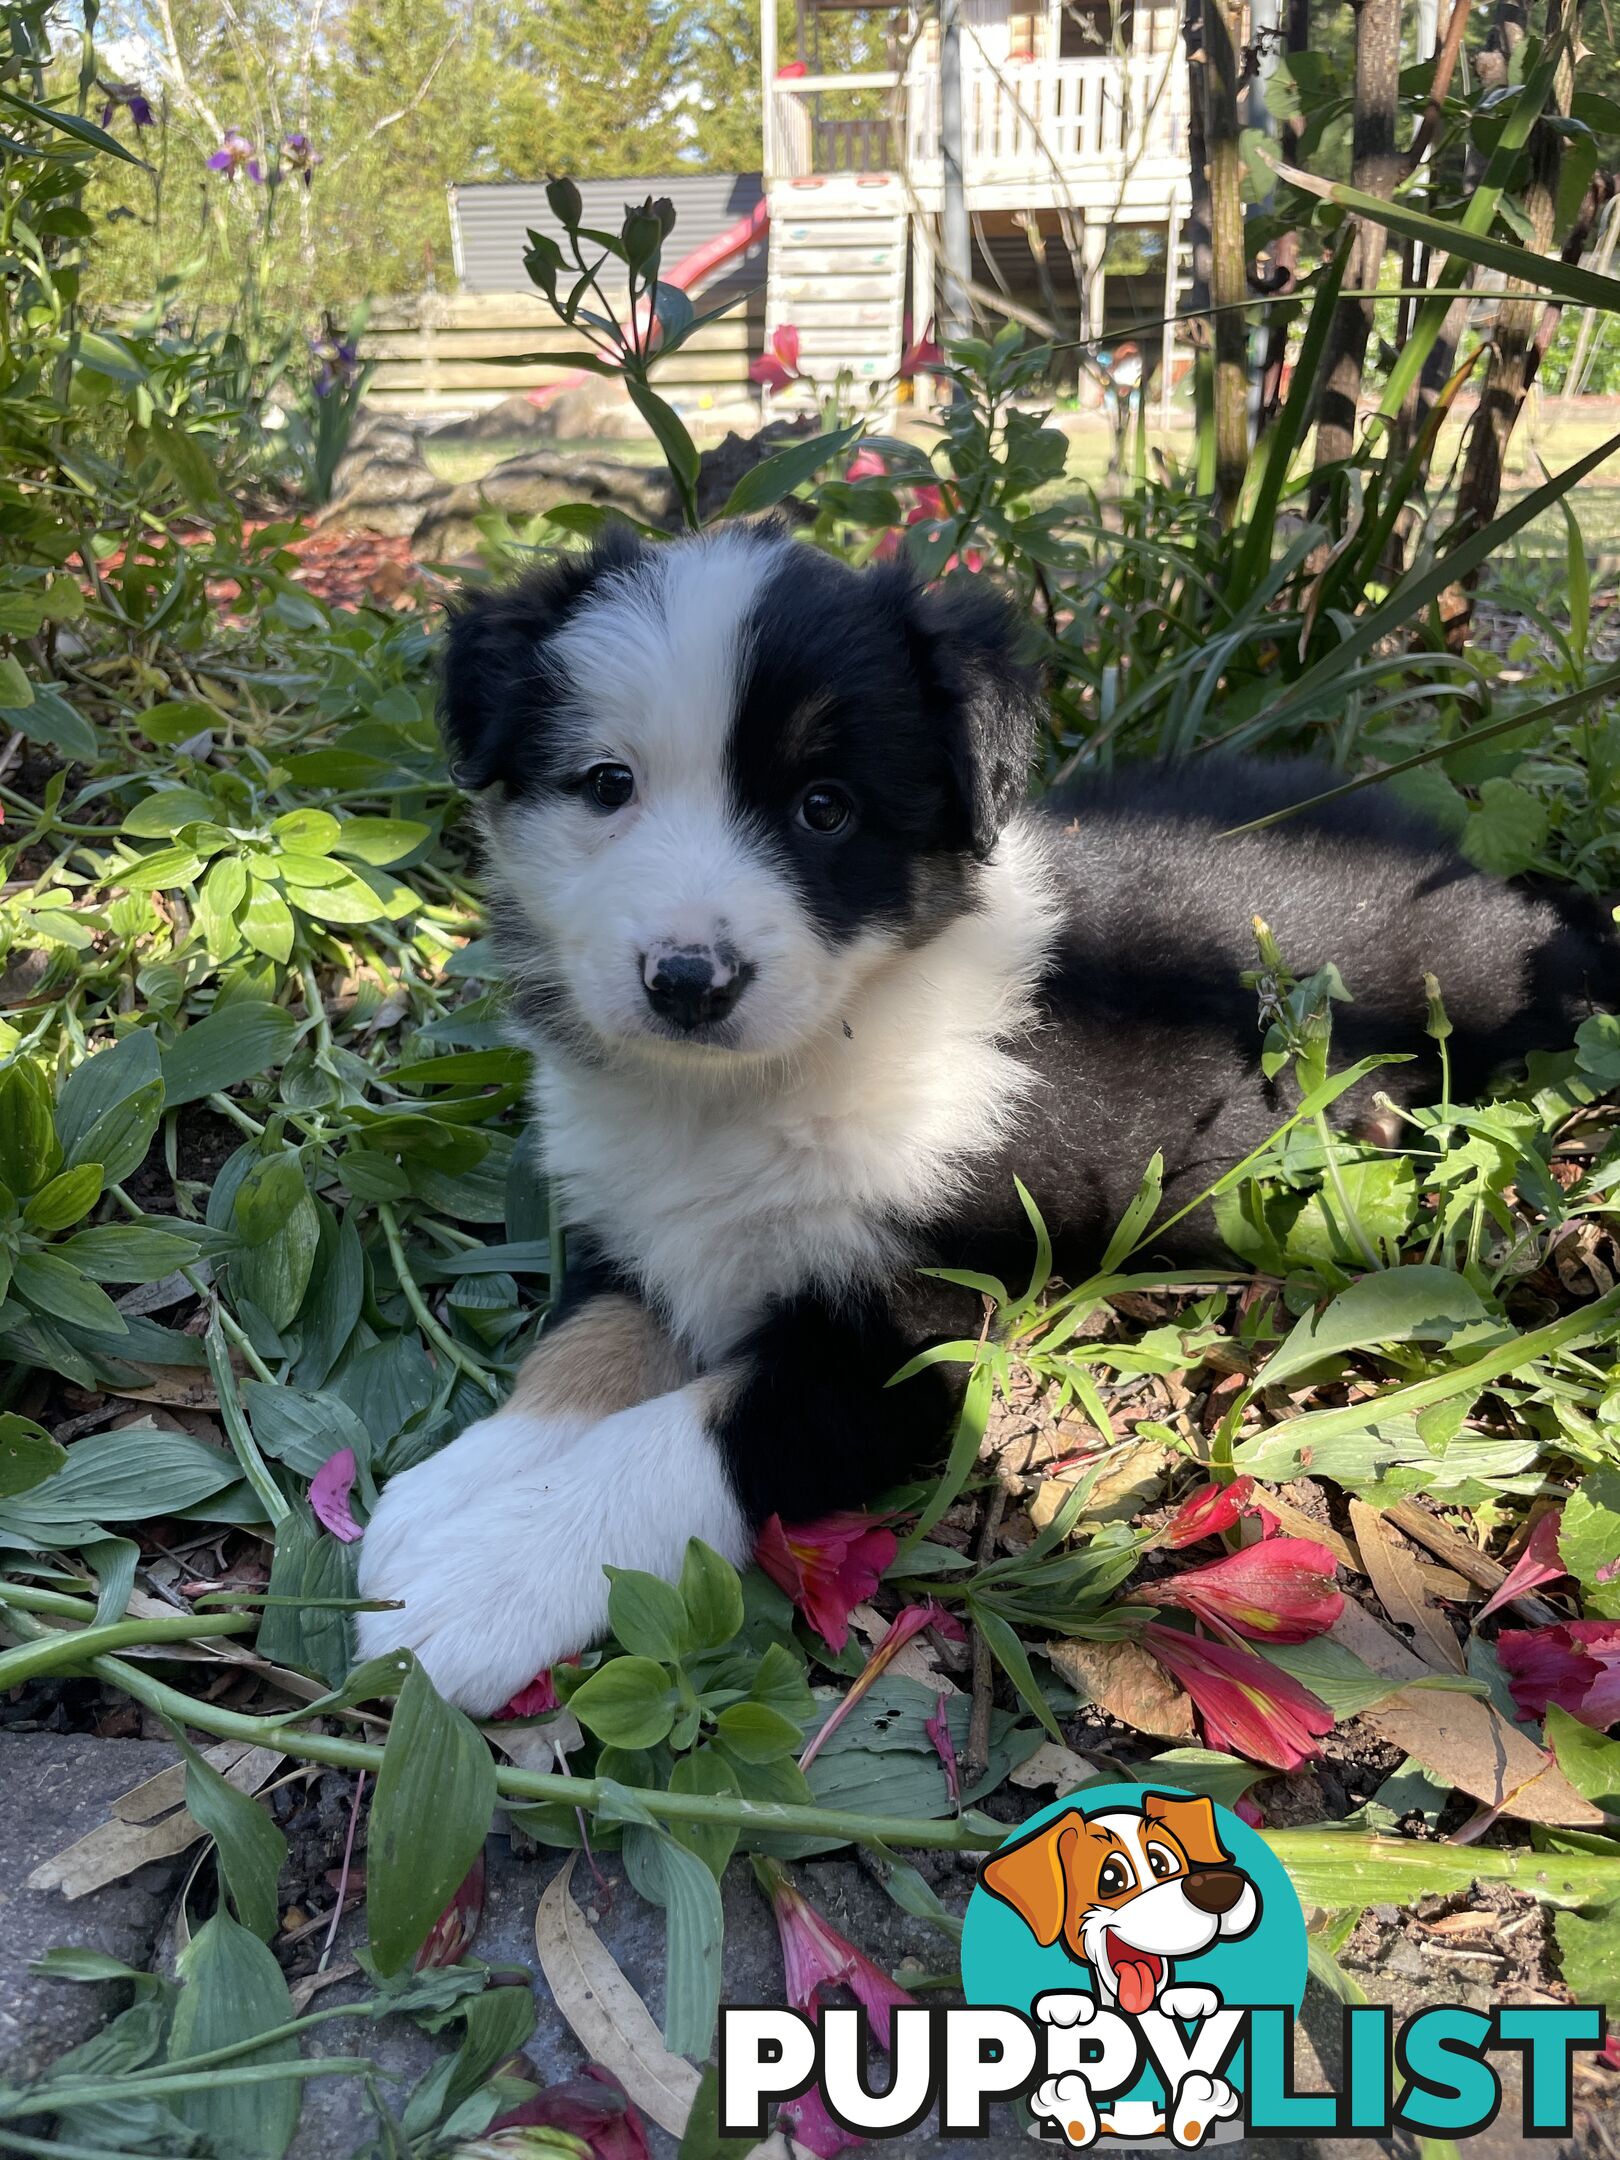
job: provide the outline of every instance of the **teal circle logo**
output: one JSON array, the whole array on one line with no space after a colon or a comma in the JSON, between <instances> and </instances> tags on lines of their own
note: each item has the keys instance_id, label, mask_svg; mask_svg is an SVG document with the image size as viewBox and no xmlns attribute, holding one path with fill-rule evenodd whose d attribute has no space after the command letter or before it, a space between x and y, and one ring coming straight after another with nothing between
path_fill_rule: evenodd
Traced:
<instances>
[{"instance_id":1,"label":"teal circle logo","mask_svg":"<svg viewBox=\"0 0 1620 2160\"><path fill-rule=\"evenodd\" d=\"M1244 2135L1244 2025L1247 2011L1264 2008L1298 2014L1309 1966L1303 1912L1284 1868L1249 1824L1208 1798L1164 1785L1096 1784L1042 1809L985 1861L967 1908L961 1956L964 1993L971 2004L1011 2007L1032 2017L1046 2040L1045 2073L1028 2103L1041 2134L1080 2150L1179 2150L1234 2142Z\"/></svg>"}]
</instances>

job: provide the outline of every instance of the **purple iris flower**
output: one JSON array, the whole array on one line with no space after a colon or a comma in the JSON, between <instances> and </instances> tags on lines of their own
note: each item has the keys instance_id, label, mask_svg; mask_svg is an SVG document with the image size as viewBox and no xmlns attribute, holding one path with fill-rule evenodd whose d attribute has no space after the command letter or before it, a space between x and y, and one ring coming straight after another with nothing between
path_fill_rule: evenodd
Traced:
<instances>
[{"instance_id":1,"label":"purple iris flower","mask_svg":"<svg viewBox=\"0 0 1620 2160\"><path fill-rule=\"evenodd\" d=\"M98 86L103 93L105 101L101 109L100 124L104 129L110 127L120 110L127 110L137 131L153 126L155 122L151 106L140 85L134 82L114 81L97 78Z\"/></svg>"},{"instance_id":2,"label":"purple iris flower","mask_svg":"<svg viewBox=\"0 0 1620 2160\"><path fill-rule=\"evenodd\" d=\"M300 174L306 188L310 185L314 169L322 162L321 155L314 147L308 135L301 131L293 131L284 138L282 146L282 161L287 170Z\"/></svg>"},{"instance_id":3,"label":"purple iris flower","mask_svg":"<svg viewBox=\"0 0 1620 2160\"><path fill-rule=\"evenodd\" d=\"M357 346L353 340L340 337L329 321L321 337L310 340L310 353L317 366L312 385L314 396L323 399L352 384L360 372L361 364Z\"/></svg>"},{"instance_id":4,"label":"purple iris flower","mask_svg":"<svg viewBox=\"0 0 1620 2160\"><path fill-rule=\"evenodd\" d=\"M245 171L249 179L255 182L263 182L263 173L259 160L249 139L235 128L228 128L219 148L206 162L209 169L224 173L228 179L234 180L240 172Z\"/></svg>"}]
</instances>

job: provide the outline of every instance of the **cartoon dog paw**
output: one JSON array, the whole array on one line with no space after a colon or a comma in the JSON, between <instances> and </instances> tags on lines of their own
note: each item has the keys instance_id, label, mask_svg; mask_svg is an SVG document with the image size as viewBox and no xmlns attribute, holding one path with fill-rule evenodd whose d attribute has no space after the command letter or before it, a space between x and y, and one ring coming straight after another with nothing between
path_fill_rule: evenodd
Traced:
<instances>
[{"instance_id":1,"label":"cartoon dog paw","mask_svg":"<svg viewBox=\"0 0 1620 2160\"><path fill-rule=\"evenodd\" d=\"M1198 2022L1210 2016L1222 2006L1222 1999L1217 1991L1206 1986L1191 1984L1176 1984L1163 1990L1154 2008L1179 2021Z\"/></svg>"},{"instance_id":2,"label":"cartoon dog paw","mask_svg":"<svg viewBox=\"0 0 1620 2160\"><path fill-rule=\"evenodd\" d=\"M1088 2084L1084 2077L1073 2072L1044 2080L1030 2100L1031 2113L1036 2117L1054 2123L1072 2148L1079 2150L1089 2147L1097 2136L1097 2115Z\"/></svg>"},{"instance_id":3,"label":"cartoon dog paw","mask_svg":"<svg viewBox=\"0 0 1620 2160\"><path fill-rule=\"evenodd\" d=\"M1033 2006L1036 2016L1044 2023L1067 2027L1087 2023L1095 2016L1097 2000L1087 1993L1054 1991L1038 1996Z\"/></svg>"},{"instance_id":4,"label":"cartoon dog paw","mask_svg":"<svg viewBox=\"0 0 1620 2160\"><path fill-rule=\"evenodd\" d=\"M1225 2079L1193 2070L1184 2078L1177 2091L1170 2123L1170 2134L1176 2145L1187 2150L1198 2147L1218 2122L1238 2113L1239 2098Z\"/></svg>"}]
</instances>

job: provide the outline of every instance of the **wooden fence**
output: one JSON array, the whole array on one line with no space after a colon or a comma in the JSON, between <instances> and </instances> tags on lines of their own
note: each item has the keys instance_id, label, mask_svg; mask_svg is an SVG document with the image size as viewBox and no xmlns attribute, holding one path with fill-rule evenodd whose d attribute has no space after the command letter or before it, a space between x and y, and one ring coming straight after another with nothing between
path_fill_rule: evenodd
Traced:
<instances>
[{"instance_id":1,"label":"wooden fence","mask_svg":"<svg viewBox=\"0 0 1620 2160\"><path fill-rule=\"evenodd\" d=\"M376 363L369 394L378 405L393 409L473 408L491 405L510 394L556 382L561 370L539 358L528 364L508 364L523 355L563 355L582 347L580 335L558 324L547 303L537 294L516 292L454 295L430 294L375 305L360 344L363 357ZM687 344L657 369L659 388L682 410L734 404L749 398L748 364L764 347L764 298L762 286L750 283L731 313L696 330ZM718 282L705 288L699 306L713 306L725 293Z\"/></svg>"}]
</instances>

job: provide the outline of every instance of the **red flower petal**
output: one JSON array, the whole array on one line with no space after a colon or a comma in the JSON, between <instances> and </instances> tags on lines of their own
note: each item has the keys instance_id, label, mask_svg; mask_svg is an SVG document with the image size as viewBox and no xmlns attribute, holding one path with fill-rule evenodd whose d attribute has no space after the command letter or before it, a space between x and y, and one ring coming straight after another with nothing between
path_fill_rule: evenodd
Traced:
<instances>
[{"instance_id":1,"label":"red flower petal","mask_svg":"<svg viewBox=\"0 0 1620 2160\"><path fill-rule=\"evenodd\" d=\"M1223 1627L1250 1638L1298 1644L1323 1633L1339 1619L1345 1599L1335 1586L1336 1560L1329 1549L1310 1540L1278 1536L1159 1581L1138 1585L1129 1592L1130 1601L1181 1607L1212 1626Z\"/></svg>"},{"instance_id":2,"label":"red flower petal","mask_svg":"<svg viewBox=\"0 0 1620 2160\"><path fill-rule=\"evenodd\" d=\"M1143 1644L1192 1698L1201 1715L1209 1744L1283 1770L1293 1770L1320 1756L1319 1739L1334 1728L1335 1718L1326 1704L1275 1665L1245 1650L1199 1638L1153 1621L1144 1630Z\"/></svg>"},{"instance_id":3,"label":"red flower petal","mask_svg":"<svg viewBox=\"0 0 1620 2160\"><path fill-rule=\"evenodd\" d=\"M885 1526L863 1513L845 1511L804 1526L785 1527L777 1516L771 1516L760 1531L755 1557L762 1570L789 1596L832 1649L841 1651L848 1639L850 1612L873 1593L898 1549L898 1540Z\"/></svg>"},{"instance_id":4,"label":"red flower petal","mask_svg":"<svg viewBox=\"0 0 1620 2160\"><path fill-rule=\"evenodd\" d=\"M1255 1480L1245 1474L1224 1485L1213 1481L1190 1495L1174 1513L1158 1536L1157 1543L1176 1549L1218 1534L1232 1527L1249 1507Z\"/></svg>"},{"instance_id":5,"label":"red flower petal","mask_svg":"<svg viewBox=\"0 0 1620 2160\"><path fill-rule=\"evenodd\" d=\"M1474 1616L1475 1626L1507 1604L1547 1583L1564 1577L1568 1572L1561 1559L1558 1542L1563 1509L1548 1510L1536 1522L1521 1554L1496 1592Z\"/></svg>"},{"instance_id":6,"label":"red flower petal","mask_svg":"<svg viewBox=\"0 0 1620 2160\"><path fill-rule=\"evenodd\" d=\"M1527 1717L1541 1717L1552 1704L1601 1732L1620 1720L1620 1620L1577 1620L1532 1630L1503 1630L1496 1642L1497 1657L1507 1674L1515 1705Z\"/></svg>"}]
</instances>

